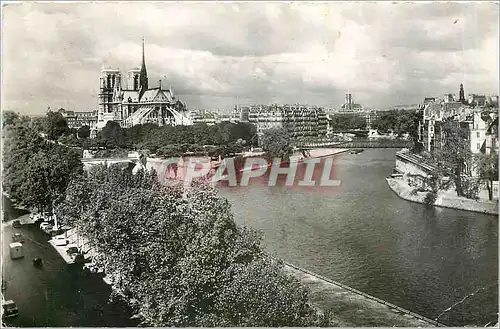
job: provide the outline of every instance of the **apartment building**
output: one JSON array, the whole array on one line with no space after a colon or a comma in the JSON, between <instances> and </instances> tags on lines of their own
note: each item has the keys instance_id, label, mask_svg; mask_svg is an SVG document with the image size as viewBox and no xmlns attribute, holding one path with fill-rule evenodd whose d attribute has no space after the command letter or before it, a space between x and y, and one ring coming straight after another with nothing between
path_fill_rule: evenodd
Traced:
<instances>
[{"instance_id":1,"label":"apartment building","mask_svg":"<svg viewBox=\"0 0 500 329\"><path fill-rule=\"evenodd\" d=\"M281 127L286 129L292 138L297 142L311 140L317 140L326 137L328 130L328 120L327 115L324 109L316 106L298 105L300 104L290 105L257 105L241 108L241 115L242 119L248 115L248 122L252 123L256 126L258 135L262 135L268 129Z\"/></svg>"},{"instance_id":2,"label":"apartment building","mask_svg":"<svg viewBox=\"0 0 500 329\"><path fill-rule=\"evenodd\" d=\"M450 119L457 123L461 128L466 130L466 134L470 149L473 154L484 153L493 149L498 149L497 135L497 128L494 123L498 121L498 115L495 111L491 111L483 108L473 108L457 102L430 102L425 105L422 119L419 123L419 140L423 145L425 151L432 153L442 148L444 144L445 138L442 128L443 120Z\"/></svg>"},{"instance_id":3,"label":"apartment building","mask_svg":"<svg viewBox=\"0 0 500 329\"><path fill-rule=\"evenodd\" d=\"M69 129L78 129L83 126L88 126L91 130L94 129L97 123L97 110L87 111L69 111L61 108L57 111L66 119Z\"/></svg>"},{"instance_id":4,"label":"apartment building","mask_svg":"<svg viewBox=\"0 0 500 329\"><path fill-rule=\"evenodd\" d=\"M499 154L498 131L498 115L489 125L488 129L486 130L484 142L480 151L486 154L490 154L494 151L497 155Z\"/></svg>"},{"instance_id":5,"label":"apartment building","mask_svg":"<svg viewBox=\"0 0 500 329\"><path fill-rule=\"evenodd\" d=\"M216 114L210 111L206 110L198 110L200 111L195 111L190 113L191 121L192 119L193 124L200 124L215 125L217 122L217 118Z\"/></svg>"}]
</instances>

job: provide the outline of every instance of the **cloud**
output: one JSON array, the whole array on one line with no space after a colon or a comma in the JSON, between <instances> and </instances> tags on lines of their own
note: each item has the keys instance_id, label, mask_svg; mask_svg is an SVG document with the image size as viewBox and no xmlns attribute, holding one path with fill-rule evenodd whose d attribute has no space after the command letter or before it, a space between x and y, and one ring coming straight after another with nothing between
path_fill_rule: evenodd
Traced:
<instances>
[{"instance_id":1,"label":"cloud","mask_svg":"<svg viewBox=\"0 0 500 329\"><path fill-rule=\"evenodd\" d=\"M237 104L260 103L309 103L339 108L348 89L352 92L356 102L373 107L384 107L399 103L417 103L427 96L455 92L463 81L467 92L494 94L498 85L498 5L491 3L202 3L132 3L26 3L4 6L2 25L2 100L5 108L15 109L25 113L42 113L47 106L86 109L97 107L98 80L101 68L118 66L124 75L128 69L140 66L141 55L140 40L144 36L146 40L146 56L150 85L169 85L192 108L232 108Z\"/></svg>"}]
</instances>

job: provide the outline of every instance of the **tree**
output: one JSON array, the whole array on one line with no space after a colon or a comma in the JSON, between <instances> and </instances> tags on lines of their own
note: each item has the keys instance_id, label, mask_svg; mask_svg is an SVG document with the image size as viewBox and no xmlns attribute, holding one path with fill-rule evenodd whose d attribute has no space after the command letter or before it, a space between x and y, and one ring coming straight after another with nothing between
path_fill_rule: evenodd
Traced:
<instances>
[{"instance_id":1,"label":"tree","mask_svg":"<svg viewBox=\"0 0 500 329\"><path fill-rule=\"evenodd\" d=\"M75 146L80 145L80 141L72 134L68 134L70 135L63 135L58 138L57 141L58 142L66 146Z\"/></svg>"},{"instance_id":2,"label":"tree","mask_svg":"<svg viewBox=\"0 0 500 329\"><path fill-rule=\"evenodd\" d=\"M89 138L90 136L90 127L86 125L85 125L81 127L80 127L77 132L77 136L80 138Z\"/></svg>"},{"instance_id":3,"label":"tree","mask_svg":"<svg viewBox=\"0 0 500 329\"><path fill-rule=\"evenodd\" d=\"M366 120L359 115L355 114L340 114L338 115L334 115L331 121L331 125L334 130L349 130L362 129L366 129Z\"/></svg>"},{"instance_id":4,"label":"tree","mask_svg":"<svg viewBox=\"0 0 500 329\"><path fill-rule=\"evenodd\" d=\"M472 163L472 153L470 149L468 131L466 127L462 127L459 122L452 119L448 119L443 122L441 127L444 138L444 142L441 148L435 151L433 155L436 166L442 168L443 172L443 176L448 176L455 184L456 191L458 196L466 196L464 188L467 183L464 177L468 175L470 176L470 171Z\"/></svg>"},{"instance_id":5,"label":"tree","mask_svg":"<svg viewBox=\"0 0 500 329\"><path fill-rule=\"evenodd\" d=\"M292 143L291 137L286 129L282 128L272 128L265 131L261 139L261 144L263 149L271 158L278 157L285 160L289 158L289 156L293 154L294 147Z\"/></svg>"},{"instance_id":6,"label":"tree","mask_svg":"<svg viewBox=\"0 0 500 329\"><path fill-rule=\"evenodd\" d=\"M114 145L120 147L124 147L128 146L126 135L124 129L121 128L118 122L112 121L108 121L103 129L99 133L99 139L100 139L106 142L110 145Z\"/></svg>"},{"instance_id":7,"label":"tree","mask_svg":"<svg viewBox=\"0 0 500 329\"><path fill-rule=\"evenodd\" d=\"M230 142L236 142L241 139L241 145L252 146L256 146L256 139L253 138L257 132L255 125L248 123L243 122L239 122L232 125L230 131Z\"/></svg>"},{"instance_id":8,"label":"tree","mask_svg":"<svg viewBox=\"0 0 500 329\"><path fill-rule=\"evenodd\" d=\"M21 126L14 130L7 136L4 160L4 171L5 175L4 186L10 196L22 205L31 208L36 208L42 211L52 211L53 203L62 198L72 175L81 171L82 167L79 154L72 149L44 140L33 130Z\"/></svg>"},{"instance_id":9,"label":"tree","mask_svg":"<svg viewBox=\"0 0 500 329\"><path fill-rule=\"evenodd\" d=\"M46 116L43 118L42 125L42 131L47 134L47 138L52 140L56 140L63 135L67 135L71 133L66 120L61 113L57 112L48 112Z\"/></svg>"},{"instance_id":10,"label":"tree","mask_svg":"<svg viewBox=\"0 0 500 329\"><path fill-rule=\"evenodd\" d=\"M234 275L233 284L222 290L222 303L216 306L224 314L224 318L229 319L225 324L246 327L256 326L263 327L267 326L274 327L282 326L284 324L296 326L306 326L315 324L316 314L313 309L309 306L308 293L305 287L284 271L281 263L265 256L256 259L246 266L237 265L232 268ZM210 325L221 326L217 322Z\"/></svg>"},{"instance_id":11,"label":"tree","mask_svg":"<svg viewBox=\"0 0 500 329\"><path fill-rule=\"evenodd\" d=\"M65 201L61 203L58 212L68 224L73 225L88 238L91 244L98 247L99 255L93 260L105 269L106 275L112 278L113 285L134 308L143 325L152 326L300 326L314 325L316 321L315 312L308 301L308 292L296 279L283 272L282 265L268 258L260 245L260 237L256 232L236 225L227 200L218 196L216 189L201 181L195 181L187 191L178 186L160 186L154 173L141 171L136 175L112 167L98 166L87 172L69 185Z\"/></svg>"},{"instance_id":12,"label":"tree","mask_svg":"<svg viewBox=\"0 0 500 329\"><path fill-rule=\"evenodd\" d=\"M2 116L2 127L4 128L8 128L13 127L17 125L23 125L27 126L30 124L31 120L30 116L24 115L20 115L20 114L13 111L7 110L8 111L3 111Z\"/></svg>"},{"instance_id":13,"label":"tree","mask_svg":"<svg viewBox=\"0 0 500 329\"><path fill-rule=\"evenodd\" d=\"M418 111L396 110L391 110L382 113L372 124L372 128L384 133L391 131L391 130L399 136L407 132L412 138L415 141L418 135L418 123L420 119L420 115Z\"/></svg>"},{"instance_id":14,"label":"tree","mask_svg":"<svg viewBox=\"0 0 500 329\"><path fill-rule=\"evenodd\" d=\"M478 173L480 180L485 183L488 191L488 195L490 202L493 198L493 182L498 180L498 156L496 152L492 152L489 154L484 154L482 153L475 155L474 162L475 167Z\"/></svg>"},{"instance_id":15,"label":"tree","mask_svg":"<svg viewBox=\"0 0 500 329\"><path fill-rule=\"evenodd\" d=\"M20 117L19 114L13 111L3 111L2 116L2 127L11 126L15 124L19 121Z\"/></svg>"}]
</instances>

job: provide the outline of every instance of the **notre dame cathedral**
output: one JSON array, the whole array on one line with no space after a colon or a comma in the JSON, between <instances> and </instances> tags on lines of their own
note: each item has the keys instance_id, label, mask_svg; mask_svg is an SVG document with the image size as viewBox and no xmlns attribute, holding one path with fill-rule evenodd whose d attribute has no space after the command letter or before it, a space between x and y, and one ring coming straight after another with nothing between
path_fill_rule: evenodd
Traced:
<instances>
[{"instance_id":1,"label":"notre dame cathedral","mask_svg":"<svg viewBox=\"0 0 500 329\"><path fill-rule=\"evenodd\" d=\"M101 72L100 81L100 85L98 97L99 103L96 129L100 130L105 126L108 121L115 121L125 128L140 124L149 123L154 123L160 125L188 125L192 124L192 120L187 114L187 109L185 104L176 98L171 89L163 89L161 85L161 79L158 87L153 88L149 88L145 59L144 46L144 39L142 42L142 64L140 69L132 69L127 72L125 84L122 81L122 76L119 69L106 69Z\"/></svg>"}]
</instances>

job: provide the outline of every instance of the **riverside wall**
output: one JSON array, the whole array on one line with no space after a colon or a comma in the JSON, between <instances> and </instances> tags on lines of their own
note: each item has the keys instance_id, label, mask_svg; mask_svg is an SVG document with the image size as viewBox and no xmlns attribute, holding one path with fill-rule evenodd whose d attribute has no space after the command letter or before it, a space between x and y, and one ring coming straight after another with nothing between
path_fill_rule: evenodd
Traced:
<instances>
[{"instance_id":1,"label":"riverside wall","mask_svg":"<svg viewBox=\"0 0 500 329\"><path fill-rule=\"evenodd\" d=\"M468 211L483 213L494 215L498 215L498 201L485 201L468 199L463 197L454 196L443 193L439 193L434 203L434 206L449 208ZM425 198L428 192L413 192L414 188L405 183L404 179L398 178L386 178L388 184L392 191L393 191L401 198L408 201L425 204Z\"/></svg>"},{"instance_id":2,"label":"riverside wall","mask_svg":"<svg viewBox=\"0 0 500 329\"><path fill-rule=\"evenodd\" d=\"M385 301L319 275L291 264L285 263L285 270L295 277L310 289L310 299L312 303L322 311L328 311L332 312L332 326L347 327L440 327L445 325Z\"/></svg>"}]
</instances>

